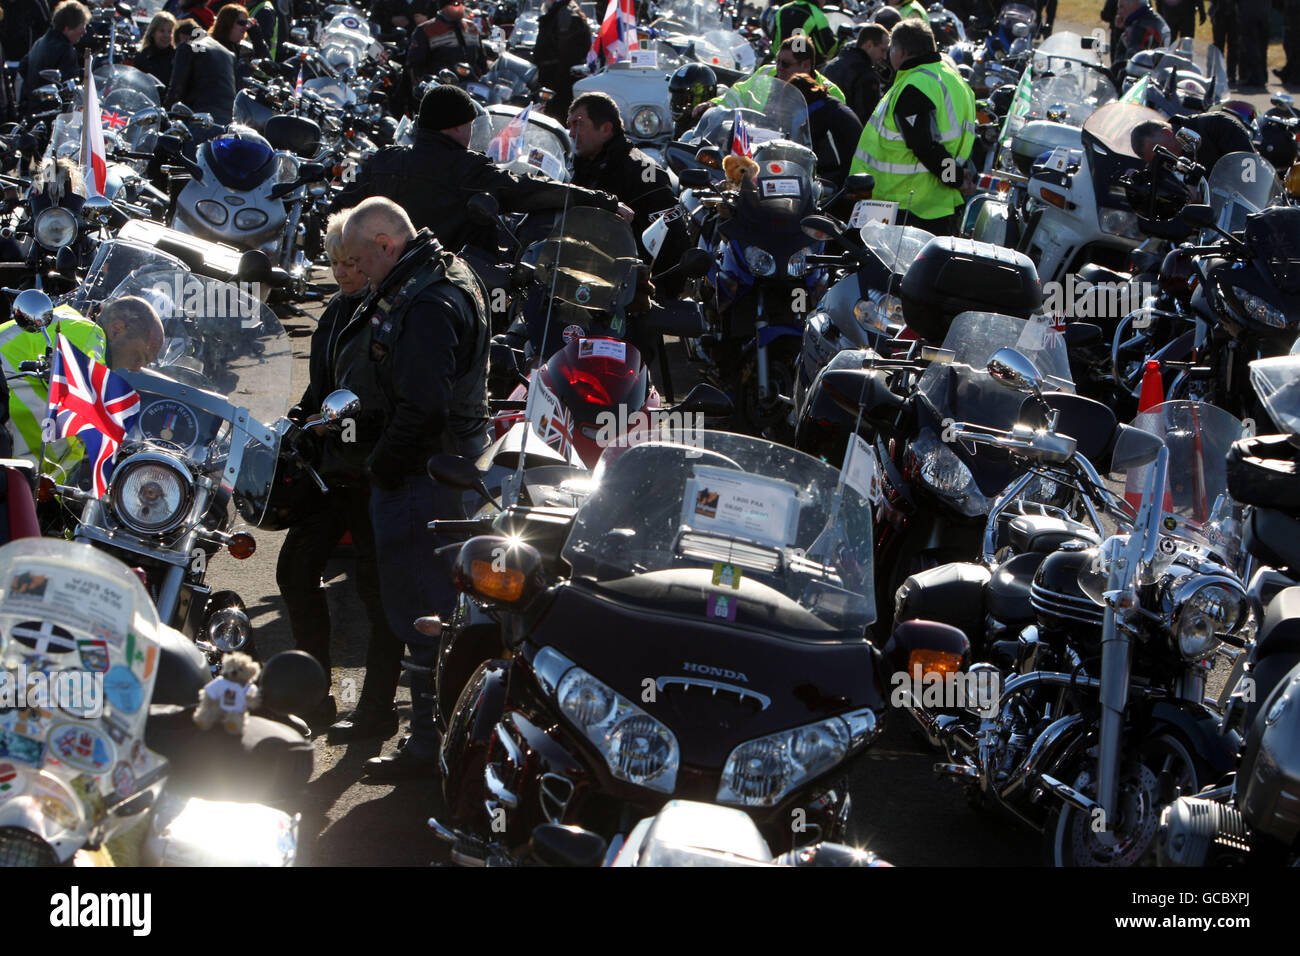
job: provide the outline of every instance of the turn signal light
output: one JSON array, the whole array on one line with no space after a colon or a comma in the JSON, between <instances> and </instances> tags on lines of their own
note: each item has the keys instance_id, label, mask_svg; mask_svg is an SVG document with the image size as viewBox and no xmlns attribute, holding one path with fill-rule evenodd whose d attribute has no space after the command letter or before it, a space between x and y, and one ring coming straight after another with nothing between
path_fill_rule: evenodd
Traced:
<instances>
[{"instance_id":1,"label":"turn signal light","mask_svg":"<svg viewBox=\"0 0 1300 956\"><path fill-rule=\"evenodd\" d=\"M56 493L56 483L48 476L41 476L37 484L36 499L39 502L44 503L52 501L55 497Z\"/></svg>"},{"instance_id":2,"label":"turn signal light","mask_svg":"<svg viewBox=\"0 0 1300 956\"><path fill-rule=\"evenodd\" d=\"M443 625L439 617L435 615L433 616L423 616L415 620L414 625L416 630L425 636L435 638L441 635Z\"/></svg>"},{"instance_id":3,"label":"turn signal light","mask_svg":"<svg viewBox=\"0 0 1300 956\"><path fill-rule=\"evenodd\" d=\"M253 536L245 532L240 532L231 536L227 543L228 550L232 557L241 560L251 557L256 552L256 542Z\"/></svg>"},{"instance_id":4,"label":"turn signal light","mask_svg":"<svg viewBox=\"0 0 1300 956\"><path fill-rule=\"evenodd\" d=\"M962 660L962 655L954 652L926 649L914 649L909 653L908 666L908 675L915 675L919 672L922 676L930 673L941 675L956 674L960 672Z\"/></svg>"},{"instance_id":5,"label":"turn signal light","mask_svg":"<svg viewBox=\"0 0 1300 956\"><path fill-rule=\"evenodd\" d=\"M516 603L528 600L545 586L541 555L537 549L516 539L493 535L473 537L462 546L456 560L453 572L454 584L461 590L489 601L507 603Z\"/></svg>"},{"instance_id":6,"label":"turn signal light","mask_svg":"<svg viewBox=\"0 0 1300 956\"><path fill-rule=\"evenodd\" d=\"M520 599L524 592L525 577L522 572L511 568L496 569L491 561L473 560L471 564L472 581L475 591L486 597L511 603Z\"/></svg>"},{"instance_id":7,"label":"turn signal light","mask_svg":"<svg viewBox=\"0 0 1300 956\"><path fill-rule=\"evenodd\" d=\"M1052 190L1044 188L1040 190L1042 198L1047 202L1060 209L1066 209L1068 205L1065 195Z\"/></svg>"}]
</instances>

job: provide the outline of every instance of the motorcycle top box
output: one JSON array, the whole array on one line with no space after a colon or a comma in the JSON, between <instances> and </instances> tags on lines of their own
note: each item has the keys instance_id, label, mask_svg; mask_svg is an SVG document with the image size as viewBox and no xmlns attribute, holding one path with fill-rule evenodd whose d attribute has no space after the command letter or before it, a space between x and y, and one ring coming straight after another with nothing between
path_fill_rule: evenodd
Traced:
<instances>
[{"instance_id":1,"label":"motorcycle top box","mask_svg":"<svg viewBox=\"0 0 1300 956\"><path fill-rule=\"evenodd\" d=\"M954 317L962 312L984 310L1027 319L1043 302L1035 265L1024 253L969 239L945 236L932 239L919 253L903 279L901 289L904 317L909 327L929 341L942 342Z\"/></svg>"}]
</instances>

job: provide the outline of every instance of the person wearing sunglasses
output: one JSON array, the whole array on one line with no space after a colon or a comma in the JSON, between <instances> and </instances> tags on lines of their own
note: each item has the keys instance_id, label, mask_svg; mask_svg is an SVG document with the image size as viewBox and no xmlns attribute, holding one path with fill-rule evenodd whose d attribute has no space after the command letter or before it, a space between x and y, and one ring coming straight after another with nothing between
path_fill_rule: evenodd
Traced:
<instances>
[{"instance_id":1,"label":"person wearing sunglasses","mask_svg":"<svg viewBox=\"0 0 1300 956\"><path fill-rule=\"evenodd\" d=\"M696 107L692 116L697 119L711 107L722 105L725 97L726 102L762 112L766 104L768 85L767 77L774 77L787 83L796 75L807 74L824 89L827 95L843 103L847 100L841 88L814 68L818 62L814 46L804 34L797 34L784 40L778 50L775 63L760 67L749 77L735 84L729 93L717 97Z\"/></svg>"},{"instance_id":2,"label":"person wearing sunglasses","mask_svg":"<svg viewBox=\"0 0 1300 956\"><path fill-rule=\"evenodd\" d=\"M237 90L236 69L236 50L248 29L249 17L246 9L236 4L230 4L221 8L209 34L198 34L187 44L179 46L174 59L172 77L166 98L167 107L181 102L197 113L209 113L220 127L232 122L234 101Z\"/></svg>"}]
</instances>

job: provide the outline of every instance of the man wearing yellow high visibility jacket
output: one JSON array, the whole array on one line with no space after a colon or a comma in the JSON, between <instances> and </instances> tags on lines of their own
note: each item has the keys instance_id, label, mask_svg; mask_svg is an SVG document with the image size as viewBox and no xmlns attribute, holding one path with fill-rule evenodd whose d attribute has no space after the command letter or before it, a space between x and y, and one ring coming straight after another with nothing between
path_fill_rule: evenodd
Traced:
<instances>
[{"instance_id":1,"label":"man wearing yellow high visibility jacket","mask_svg":"<svg viewBox=\"0 0 1300 956\"><path fill-rule=\"evenodd\" d=\"M124 297L105 305L100 315L101 325L87 319L68 305L59 305L54 310L54 320L48 327L50 342L56 342L60 332L77 348L91 358L116 370L137 371L157 358L163 346L163 328L155 310L144 300L137 297ZM14 456L38 462L41 454L41 424L48 412L48 384L32 376L22 376L9 381L9 414ZM12 320L0 325L0 364L6 377L18 374L22 362L39 360L47 354L46 338L39 332L25 332ZM69 437L45 446L45 471L62 483L68 480L85 452L79 439Z\"/></svg>"},{"instance_id":2,"label":"man wearing yellow high visibility jacket","mask_svg":"<svg viewBox=\"0 0 1300 956\"><path fill-rule=\"evenodd\" d=\"M712 106L728 105L763 112L770 88L768 78L774 77L784 82L801 73L812 75L827 91L828 95L843 102L847 101L843 91L834 83L814 69L815 56L811 43L801 34L786 39L778 50L775 63L760 67L750 76L734 85L730 91L697 106L692 114L696 119Z\"/></svg>"},{"instance_id":3,"label":"man wearing yellow high visibility jacket","mask_svg":"<svg viewBox=\"0 0 1300 956\"><path fill-rule=\"evenodd\" d=\"M916 0L906 0L908 1L896 7L901 18L906 19L917 18L929 24L928 15L924 6Z\"/></svg>"},{"instance_id":4,"label":"man wearing yellow high visibility jacket","mask_svg":"<svg viewBox=\"0 0 1300 956\"><path fill-rule=\"evenodd\" d=\"M940 57L929 25L915 19L903 20L890 33L890 59L897 76L864 128L850 173L869 172L876 178L873 198L899 203L899 222L914 225L937 234L952 234L966 193L973 187L973 170L968 162L974 145L976 112L973 92L954 67Z\"/></svg>"},{"instance_id":5,"label":"man wearing yellow high visibility jacket","mask_svg":"<svg viewBox=\"0 0 1300 956\"><path fill-rule=\"evenodd\" d=\"M807 36L812 42L822 60L827 60L836 52L838 42L826 16L821 9L820 0L794 0L777 9L772 30L772 44L779 47L784 41L798 32Z\"/></svg>"}]
</instances>

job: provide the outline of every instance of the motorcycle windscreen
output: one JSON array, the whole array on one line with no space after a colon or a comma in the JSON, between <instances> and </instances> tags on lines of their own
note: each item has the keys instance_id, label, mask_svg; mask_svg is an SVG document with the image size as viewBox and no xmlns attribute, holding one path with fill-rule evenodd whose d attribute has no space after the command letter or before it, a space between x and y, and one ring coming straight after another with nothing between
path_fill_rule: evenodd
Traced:
<instances>
[{"instance_id":1,"label":"motorcycle windscreen","mask_svg":"<svg viewBox=\"0 0 1300 956\"><path fill-rule=\"evenodd\" d=\"M871 504L830 465L793 449L748 436L684 427L671 434L673 439L606 450L593 473L595 490L579 511L563 553L575 576L601 582L667 569L713 569L718 592L699 613L723 617L741 576L780 593L834 628L858 634L875 619Z\"/></svg>"},{"instance_id":2,"label":"motorcycle windscreen","mask_svg":"<svg viewBox=\"0 0 1300 956\"><path fill-rule=\"evenodd\" d=\"M1085 38L1078 34L1070 31L1055 32L1041 43L1034 52L1033 67L1036 73L1043 69L1048 59L1068 59L1103 67L1107 65L1100 52L1100 47L1094 37Z\"/></svg>"},{"instance_id":3,"label":"motorcycle windscreen","mask_svg":"<svg viewBox=\"0 0 1300 956\"><path fill-rule=\"evenodd\" d=\"M744 116L750 141L754 145L776 138L786 139L811 149L812 140L807 103L800 91L773 75L759 74L746 81L743 88L734 87L723 94L721 106L726 110L740 109L751 111ZM721 145L729 152L731 145L729 141Z\"/></svg>"},{"instance_id":4,"label":"motorcycle windscreen","mask_svg":"<svg viewBox=\"0 0 1300 956\"><path fill-rule=\"evenodd\" d=\"M165 781L166 761L145 746L145 727L161 659L159 619L147 591L125 564L88 545L52 539L24 538L0 547L0 656L7 678L22 678L23 705L0 708L0 866L67 861L95 829L105 841L139 823L139 815L115 816L114 809L152 789L155 798ZM35 835L45 846L21 839L11 827Z\"/></svg>"},{"instance_id":5,"label":"motorcycle windscreen","mask_svg":"<svg viewBox=\"0 0 1300 956\"><path fill-rule=\"evenodd\" d=\"M146 105L161 106L161 90L159 82L151 75L143 72L131 66L117 64L113 66L103 66L94 72L97 90L103 107L107 108L110 98L130 92L136 94Z\"/></svg>"},{"instance_id":6,"label":"motorcycle windscreen","mask_svg":"<svg viewBox=\"0 0 1300 956\"><path fill-rule=\"evenodd\" d=\"M584 308L604 312L619 312L631 302L636 290L637 254L635 239L627 223L614 214L590 207L570 207L556 222L551 234L539 245L536 263L538 282L557 300Z\"/></svg>"},{"instance_id":7,"label":"motorcycle windscreen","mask_svg":"<svg viewBox=\"0 0 1300 956\"><path fill-rule=\"evenodd\" d=\"M1266 209L1247 218L1245 228L1246 243L1255 253L1257 262L1261 261L1272 280L1284 295L1293 296L1300 292L1300 236L1300 207L1280 206ZM1296 316L1288 316L1293 323Z\"/></svg>"},{"instance_id":8,"label":"motorcycle windscreen","mask_svg":"<svg viewBox=\"0 0 1300 956\"><path fill-rule=\"evenodd\" d=\"M1206 180L1215 223L1225 231L1235 233L1245 229L1248 216L1265 208L1282 194L1273 166L1266 160L1256 154L1239 151L1222 156L1214 166Z\"/></svg>"},{"instance_id":9,"label":"motorcycle windscreen","mask_svg":"<svg viewBox=\"0 0 1300 956\"><path fill-rule=\"evenodd\" d=\"M1261 359L1250 363L1250 376L1252 384L1270 418L1290 436L1300 436L1300 340L1290 355Z\"/></svg>"},{"instance_id":10,"label":"motorcycle windscreen","mask_svg":"<svg viewBox=\"0 0 1300 956\"><path fill-rule=\"evenodd\" d=\"M1155 490L1154 505L1162 508L1161 533L1210 549L1234 568L1242 557L1240 508L1229 495L1227 477L1227 455L1232 444L1243 437L1243 424L1228 412L1203 402L1173 401L1158 405L1134 418L1133 427L1161 440L1169 450L1166 487ZM1142 463L1123 471L1126 501L1135 508L1142 500L1153 465ZM1112 457L1116 462L1141 461L1143 456L1130 454L1132 445L1143 443L1143 436L1121 433Z\"/></svg>"},{"instance_id":11,"label":"motorcycle windscreen","mask_svg":"<svg viewBox=\"0 0 1300 956\"><path fill-rule=\"evenodd\" d=\"M100 244L85 278L80 286L62 300L85 314L91 303L104 301L134 273L142 273L147 271L186 272L184 264L178 259L151 246L129 240L111 239Z\"/></svg>"},{"instance_id":12,"label":"motorcycle windscreen","mask_svg":"<svg viewBox=\"0 0 1300 956\"><path fill-rule=\"evenodd\" d=\"M1118 99L1113 82L1104 73L1071 60L1052 59L1045 65L1041 74L1036 69L1033 79L1028 119L1045 119L1081 127L1096 109Z\"/></svg>"}]
</instances>

